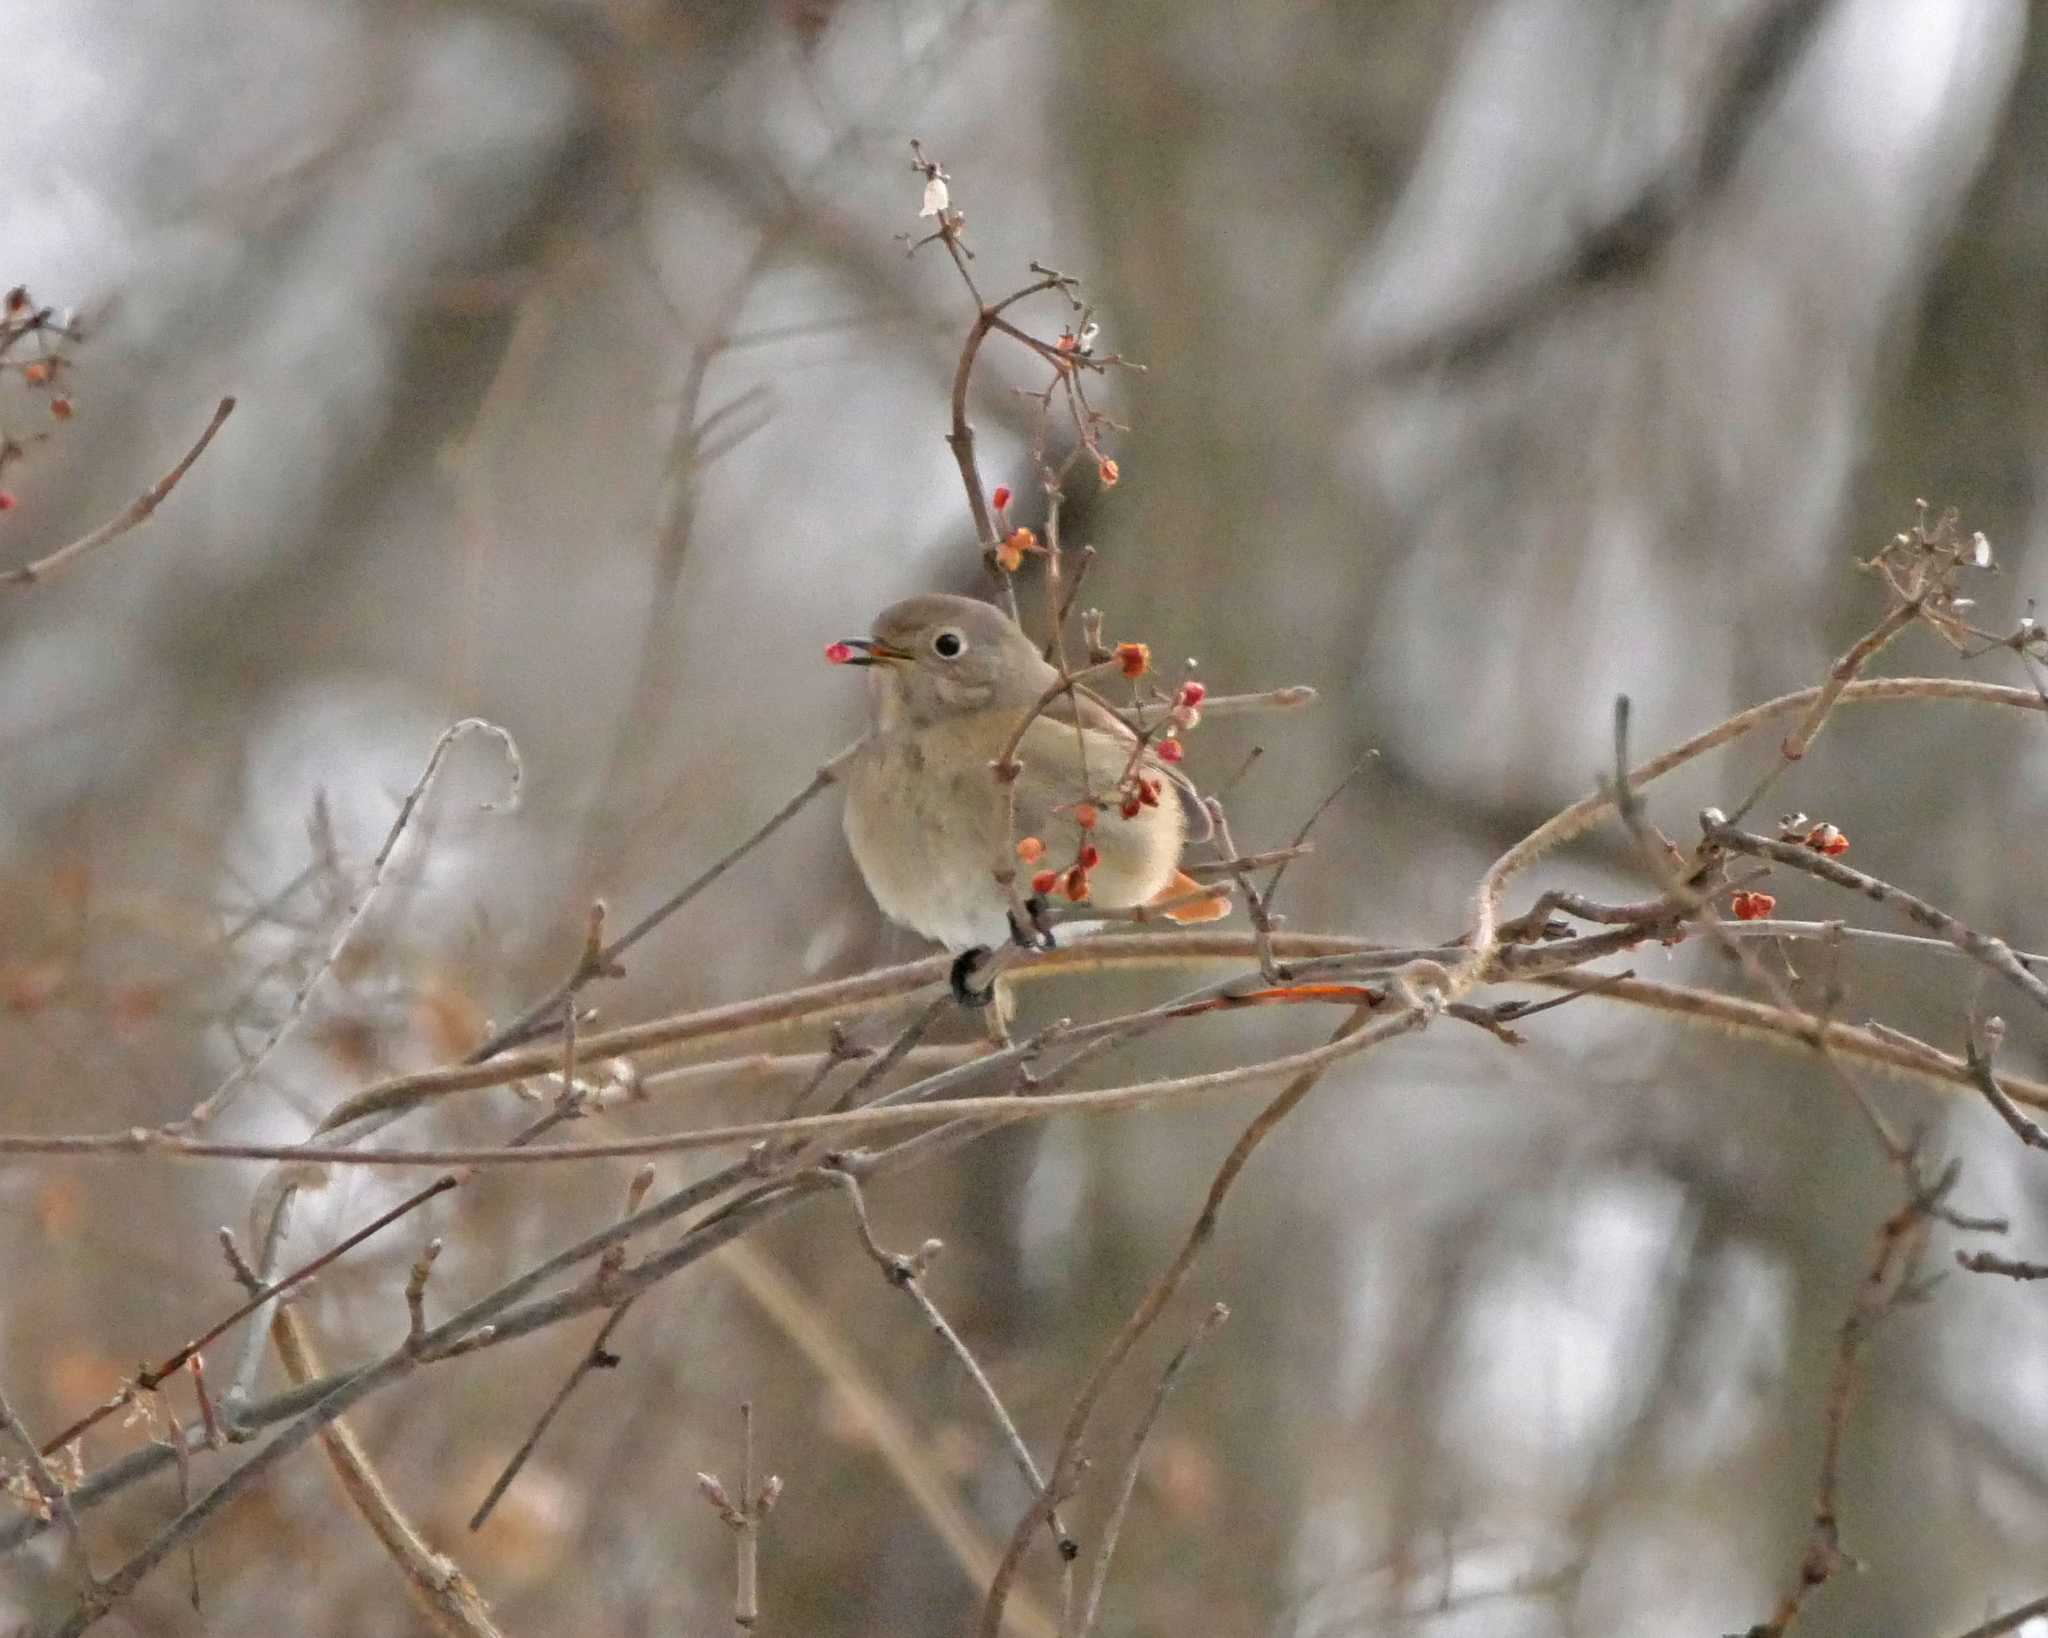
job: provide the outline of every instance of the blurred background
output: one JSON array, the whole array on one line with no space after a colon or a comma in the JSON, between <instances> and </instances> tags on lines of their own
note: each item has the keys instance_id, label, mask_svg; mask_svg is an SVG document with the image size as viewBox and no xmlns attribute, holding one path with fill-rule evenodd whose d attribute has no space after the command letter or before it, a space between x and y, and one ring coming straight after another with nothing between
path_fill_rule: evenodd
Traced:
<instances>
[{"instance_id":1,"label":"blurred background","mask_svg":"<svg viewBox=\"0 0 2048 1638\"><path fill-rule=\"evenodd\" d=\"M1313 713L1206 725L1189 766L1214 781L1265 749L1230 801L1240 843L1273 847L1370 750L1285 892L1290 926L1407 941L1455 934L1486 860L1597 777L1623 691L1644 752L1819 674L1884 605L1853 563L1911 522L1915 497L1959 507L2000 553L1979 613L2007 630L2038 586L2048 415L2048 48L2022 0L1368 0L1297 6L673 0L79 2L13 17L0 67L0 280L81 315L63 423L20 372L0 378L0 428L32 445L8 471L0 563L25 562L101 521L162 474L227 391L241 407L155 523L0 607L0 1050L9 1130L80 1131L174 1120L264 1046L331 941L440 729L479 713L517 736L525 791L508 815L496 750L464 740L348 956L216 1130L287 1142L374 1075L457 1056L569 968L592 897L634 916L750 831L859 729L859 690L817 655L907 591L986 588L943 430L970 298L921 230L910 136L946 163L988 293L1025 284L1031 257L1083 277L1107 348L1150 365L1108 389L1122 483L1077 482L1065 532L1100 549L1088 588L1111 633L1199 659L1216 690L1313 683ZM1193 1362L1152 1443L1103 1615L1108 1634L1713 1634L1764 1619L1804 1552L1831 1351L1898 1185L1814 1067L1590 1001L1532 1022L1524 1049L1444 1025L1337 1072L1254 1160L1186 1300L1105 1414L1102 1471L1193 1312L1219 1298L1235 1316ZM462 1522L595 1331L594 1320L433 1369L356 1418L403 1499L476 1577L509 1633L715 1633L731 1622L731 1544L692 1476L737 1473L741 1398L786 1489L763 1544L764 1632L959 1632L978 1603L971 1549L1003 1541L1027 1500L971 1390L825 1201L642 1302L488 1529ZM1811 1601L1809 1634L1941 1633L2048 1590L2048 1326L2031 1289L1954 1274L1878 1331L1843 1459L1845 1572ZM948 1242L929 1285L1043 1452L1104 1342L1183 1235L1250 1103L1014 1129L873 1192L885 1243ZM33 1428L55 1429L233 1302L212 1231L246 1222L261 1166L115 1163L0 1168L0 1379ZM2042 725L1920 705L1845 715L1771 800L1841 823L1863 863L2028 948L2044 942ZM827 797L646 945L597 1000L613 1023L921 954L867 902ZM167 1565L103 1629L148 1634L422 1631L394 1572L306 1450L200 1543L201 1613ZM453 1306L610 1219L631 1165L489 1175L323 1276L303 1307L331 1364L371 1356L404 1335L403 1273L428 1233L448 1238L433 1301ZM1961 1205L2012 1217L2014 1254L2043 1250L2042 1188L1987 1109L1891 1087L1894 1112L1966 1162ZM1960 964L1852 951L1846 1002L1958 1050L1972 981ZM1033 496L1029 360L991 346L972 403L986 477ZM1115 1059L1116 1081L1307 1044L1328 1019L1229 1020ZM289 1249L309 1256L418 1181L356 1172L307 1199ZM54 1534L0 1566L8 1627L67 1609L76 1590ZM1680 834L1700 801L1737 799L1766 763L1760 743L1658 788L1651 814ZM392 1141L496 1141L531 1114L503 1089L398 1127ZM87 1518L102 1569L134 1549L177 1503L167 1476ZM1584 841L1540 882L1640 897L1619 832ZM757 1116L788 1093L736 1081L660 1105L641 1125ZM1032 995L1045 1017L1164 994L1165 976ZM1725 962L1693 950L1637 955L1639 972L1742 988ZM1965 665L1916 631L1883 661L1901 673ZM957 1501L954 1535L906 1487L914 1470ZM1838 913L1809 883L1778 882L1782 913ZM147 1434L106 1424L85 1447L95 1468ZM2038 1073L2040 1032L2016 1018L2006 1063ZM1036 1564L1015 1631L1049 1606ZM2010 653L1968 672L2023 683Z\"/></svg>"}]
</instances>

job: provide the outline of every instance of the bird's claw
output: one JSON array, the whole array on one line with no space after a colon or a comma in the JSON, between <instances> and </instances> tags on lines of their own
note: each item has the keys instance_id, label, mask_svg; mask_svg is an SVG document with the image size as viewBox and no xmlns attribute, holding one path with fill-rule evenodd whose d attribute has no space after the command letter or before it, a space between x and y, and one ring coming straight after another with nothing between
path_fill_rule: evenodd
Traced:
<instances>
[{"instance_id":1,"label":"bird's claw","mask_svg":"<svg viewBox=\"0 0 2048 1638\"><path fill-rule=\"evenodd\" d=\"M1035 951L1050 950L1056 946L1053 930L1042 920L1047 903L1042 897L1032 896L1024 901L1024 907L1028 920L1021 921L1014 909L1007 911L1012 942L1019 948Z\"/></svg>"}]
</instances>

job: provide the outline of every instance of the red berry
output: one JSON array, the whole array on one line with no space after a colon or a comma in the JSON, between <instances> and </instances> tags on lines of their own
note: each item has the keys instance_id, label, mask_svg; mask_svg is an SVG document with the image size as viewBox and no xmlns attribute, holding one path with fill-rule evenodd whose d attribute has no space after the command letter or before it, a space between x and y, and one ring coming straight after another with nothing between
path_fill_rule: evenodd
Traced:
<instances>
[{"instance_id":1,"label":"red berry","mask_svg":"<svg viewBox=\"0 0 2048 1638\"><path fill-rule=\"evenodd\" d=\"M73 405L70 399L66 397L60 397L52 400L50 404L50 409L53 416L60 420L69 420L73 413Z\"/></svg>"},{"instance_id":2,"label":"red berry","mask_svg":"<svg viewBox=\"0 0 2048 1638\"><path fill-rule=\"evenodd\" d=\"M1073 817L1077 825L1084 830L1093 828L1098 823L1099 813L1096 807L1091 803L1083 802L1076 806Z\"/></svg>"},{"instance_id":3,"label":"red berry","mask_svg":"<svg viewBox=\"0 0 2048 1638\"><path fill-rule=\"evenodd\" d=\"M1090 890L1086 871L1077 865L1067 872L1064 885L1065 896L1072 902L1083 902L1088 899Z\"/></svg>"},{"instance_id":4,"label":"red berry","mask_svg":"<svg viewBox=\"0 0 2048 1638\"><path fill-rule=\"evenodd\" d=\"M1160 801L1160 784L1159 780L1140 777L1139 783L1139 798L1144 806L1158 806Z\"/></svg>"},{"instance_id":5,"label":"red berry","mask_svg":"<svg viewBox=\"0 0 2048 1638\"><path fill-rule=\"evenodd\" d=\"M17 499L11 491L0 490L0 512L11 511L17 504Z\"/></svg>"},{"instance_id":6,"label":"red berry","mask_svg":"<svg viewBox=\"0 0 2048 1638\"><path fill-rule=\"evenodd\" d=\"M1122 817L1127 820L1135 819L1141 809L1142 804L1140 798L1136 796L1128 796L1120 803L1120 812Z\"/></svg>"},{"instance_id":7,"label":"red berry","mask_svg":"<svg viewBox=\"0 0 2048 1638\"><path fill-rule=\"evenodd\" d=\"M1034 894L1042 898L1051 894L1061 879L1061 873L1053 870L1038 872L1032 879L1031 886Z\"/></svg>"},{"instance_id":8,"label":"red berry","mask_svg":"<svg viewBox=\"0 0 2048 1638\"><path fill-rule=\"evenodd\" d=\"M855 656L855 651L850 644L841 641L829 644L824 651L824 658L831 664L846 664L852 661Z\"/></svg>"},{"instance_id":9,"label":"red berry","mask_svg":"<svg viewBox=\"0 0 2048 1638\"><path fill-rule=\"evenodd\" d=\"M1178 739L1168 739L1158 743L1156 750L1160 760L1169 763L1179 763L1184 755L1184 747Z\"/></svg>"},{"instance_id":10,"label":"red berry","mask_svg":"<svg viewBox=\"0 0 2048 1638\"><path fill-rule=\"evenodd\" d=\"M1099 865L1101 856L1098 848L1092 844L1084 844L1080 849L1078 855L1078 863L1083 870L1091 870Z\"/></svg>"},{"instance_id":11,"label":"red berry","mask_svg":"<svg viewBox=\"0 0 2048 1638\"><path fill-rule=\"evenodd\" d=\"M1180 703L1184 708L1193 709L1199 707L1206 698L1207 692L1206 686L1199 681L1190 680L1183 685L1180 696Z\"/></svg>"},{"instance_id":12,"label":"red berry","mask_svg":"<svg viewBox=\"0 0 2048 1638\"><path fill-rule=\"evenodd\" d=\"M1144 675L1150 664L1150 654L1148 645L1136 642L1125 642L1117 645L1114 654L1124 675L1129 678L1135 679Z\"/></svg>"},{"instance_id":13,"label":"red berry","mask_svg":"<svg viewBox=\"0 0 2048 1638\"><path fill-rule=\"evenodd\" d=\"M1736 919L1743 921L1761 919L1770 915L1777 904L1773 895L1758 891L1739 891L1731 897L1730 908Z\"/></svg>"},{"instance_id":14,"label":"red berry","mask_svg":"<svg viewBox=\"0 0 2048 1638\"><path fill-rule=\"evenodd\" d=\"M1012 493L1008 486L998 486L993 493L992 500L993 508L998 512L1004 511L1010 503L1012 497Z\"/></svg>"}]
</instances>

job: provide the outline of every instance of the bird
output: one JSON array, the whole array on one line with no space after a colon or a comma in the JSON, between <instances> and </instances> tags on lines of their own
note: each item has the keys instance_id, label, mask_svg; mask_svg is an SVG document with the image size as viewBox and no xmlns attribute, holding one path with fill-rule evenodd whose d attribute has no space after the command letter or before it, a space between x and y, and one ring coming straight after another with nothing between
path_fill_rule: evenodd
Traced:
<instances>
[{"instance_id":1,"label":"bird","mask_svg":"<svg viewBox=\"0 0 2048 1638\"><path fill-rule=\"evenodd\" d=\"M1114 909L1172 901L1165 915L1176 921L1210 920L1229 912L1226 896L1190 899L1201 887L1178 868L1192 813L1203 827L1208 820L1191 786L1107 706L1077 689L1056 692L1062 675L1004 610L969 597L927 593L892 604L875 617L869 638L844 639L826 649L829 660L868 668L872 725L846 769L844 827L851 852L876 903L888 917L954 952L952 991L965 1004L985 1005L991 992L970 985L977 963L1006 938L1028 946L1050 941L1036 925L1040 902L1029 903L1033 926L1022 926L996 871L1027 861L1020 875L1077 902ZM1012 758L1022 767L1007 782L996 766L1027 718Z\"/></svg>"}]
</instances>

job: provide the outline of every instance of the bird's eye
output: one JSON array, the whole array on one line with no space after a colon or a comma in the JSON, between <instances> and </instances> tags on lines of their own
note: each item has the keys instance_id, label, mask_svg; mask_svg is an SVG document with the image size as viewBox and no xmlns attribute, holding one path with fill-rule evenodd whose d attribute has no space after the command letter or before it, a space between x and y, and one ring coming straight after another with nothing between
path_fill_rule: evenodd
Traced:
<instances>
[{"instance_id":1,"label":"bird's eye","mask_svg":"<svg viewBox=\"0 0 2048 1638\"><path fill-rule=\"evenodd\" d=\"M933 651L940 657L946 659L956 658L965 651L966 643L964 636L956 629L948 628L937 632L932 641Z\"/></svg>"}]
</instances>

